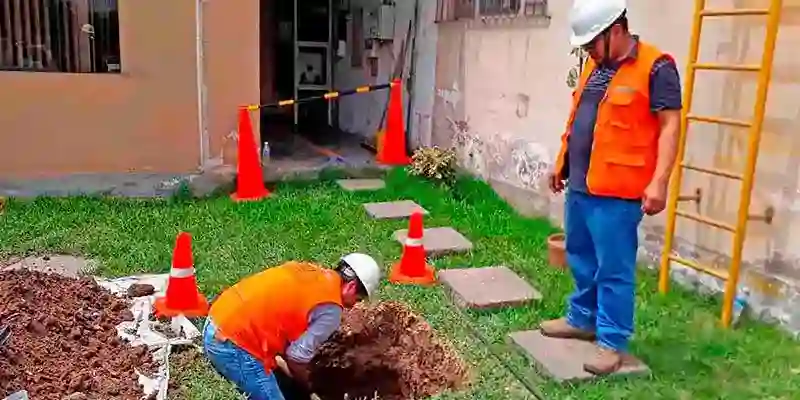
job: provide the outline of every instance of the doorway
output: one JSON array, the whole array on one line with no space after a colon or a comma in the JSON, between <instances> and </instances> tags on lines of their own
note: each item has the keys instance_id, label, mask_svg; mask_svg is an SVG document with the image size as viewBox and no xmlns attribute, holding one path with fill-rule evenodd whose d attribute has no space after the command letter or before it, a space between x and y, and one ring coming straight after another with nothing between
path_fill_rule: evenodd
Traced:
<instances>
[{"instance_id":1,"label":"doorway","mask_svg":"<svg viewBox=\"0 0 800 400\"><path fill-rule=\"evenodd\" d=\"M332 49L334 41L333 28L334 15L333 8L334 0L261 0L261 53L262 91L273 91L273 93L262 93L262 100L269 102L291 99L301 99L320 95L333 90L333 64ZM268 116L290 117L296 131L310 131L325 127L334 127L332 103L325 101L316 101L278 109L266 110Z\"/></svg>"},{"instance_id":2,"label":"doorway","mask_svg":"<svg viewBox=\"0 0 800 400\"><path fill-rule=\"evenodd\" d=\"M334 66L337 60L336 49L340 38L346 38L346 26L341 26L347 11L340 0L260 0L261 10L260 43L261 63L261 103L273 104L280 100L301 99L320 96L335 89ZM372 159L372 155L360 147L360 140L338 131L338 109L336 101L315 100L291 106L264 108L261 114L261 142L270 144L270 162L273 167L284 160L290 160L292 164L315 165L329 161L334 153L348 153L348 162L363 162Z\"/></svg>"}]
</instances>

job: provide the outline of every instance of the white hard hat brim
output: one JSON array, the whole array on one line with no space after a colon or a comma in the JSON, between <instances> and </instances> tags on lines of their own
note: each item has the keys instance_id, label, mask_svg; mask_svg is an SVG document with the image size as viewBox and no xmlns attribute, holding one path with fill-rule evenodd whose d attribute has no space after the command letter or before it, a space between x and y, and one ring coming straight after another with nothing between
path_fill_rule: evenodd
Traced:
<instances>
[{"instance_id":1,"label":"white hard hat brim","mask_svg":"<svg viewBox=\"0 0 800 400\"><path fill-rule=\"evenodd\" d=\"M583 35L578 35L572 34L570 38L570 45L573 47L580 47L584 46L592 41L598 35L593 32L592 33Z\"/></svg>"},{"instance_id":2,"label":"white hard hat brim","mask_svg":"<svg viewBox=\"0 0 800 400\"><path fill-rule=\"evenodd\" d=\"M364 279L359 275L359 271L358 270L354 270L355 273L359 280L363 284L364 288L367 293L367 297L371 299L372 298L374 297L376 290L376 288L375 288L370 285L364 283Z\"/></svg>"},{"instance_id":3,"label":"white hard hat brim","mask_svg":"<svg viewBox=\"0 0 800 400\"><path fill-rule=\"evenodd\" d=\"M374 298L376 290L376 289L369 287L365 287L367 294L367 298L370 299Z\"/></svg>"}]
</instances>

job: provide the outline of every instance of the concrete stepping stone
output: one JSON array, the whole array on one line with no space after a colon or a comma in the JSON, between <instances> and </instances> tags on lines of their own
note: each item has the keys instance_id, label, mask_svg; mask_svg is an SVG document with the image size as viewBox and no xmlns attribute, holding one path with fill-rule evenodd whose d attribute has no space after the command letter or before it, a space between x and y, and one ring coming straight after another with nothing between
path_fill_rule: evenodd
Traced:
<instances>
[{"instance_id":1,"label":"concrete stepping stone","mask_svg":"<svg viewBox=\"0 0 800 400\"><path fill-rule=\"evenodd\" d=\"M470 251L473 247L473 243L460 233L451 227L437 227L424 229L422 242L427 254L431 256L439 256L448 254L459 253ZM401 245L405 243L408 231L407 229L395 231L394 237Z\"/></svg>"},{"instance_id":2,"label":"concrete stepping stone","mask_svg":"<svg viewBox=\"0 0 800 400\"><path fill-rule=\"evenodd\" d=\"M385 188L385 182L380 179L344 179L336 181L339 186L343 189L350 192L357 191L362 191L379 190Z\"/></svg>"},{"instance_id":3,"label":"concrete stepping stone","mask_svg":"<svg viewBox=\"0 0 800 400\"><path fill-rule=\"evenodd\" d=\"M545 373L558 382L563 383L585 381L601 378L583 370L583 364L592 360L596 354L596 345L591 342L573 339L562 339L546 337L539 330L515 332L510 334L510 339L525 352L532 361ZM650 373L649 367L631 355L625 355L622 368L611 376L645 375Z\"/></svg>"},{"instance_id":4,"label":"concrete stepping stone","mask_svg":"<svg viewBox=\"0 0 800 400\"><path fill-rule=\"evenodd\" d=\"M402 201L371 203L364 204L365 209L370 216L375 219L400 219L409 217L416 211L420 211L424 216L429 212L413 201L407 200L402 200Z\"/></svg>"},{"instance_id":5,"label":"concrete stepping stone","mask_svg":"<svg viewBox=\"0 0 800 400\"><path fill-rule=\"evenodd\" d=\"M456 305L463 308L482 309L490 309L522 305L542 298L541 293L510 269L504 266L491 267L439 270L438 278L448 289Z\"/></svg>"}]
</instances>

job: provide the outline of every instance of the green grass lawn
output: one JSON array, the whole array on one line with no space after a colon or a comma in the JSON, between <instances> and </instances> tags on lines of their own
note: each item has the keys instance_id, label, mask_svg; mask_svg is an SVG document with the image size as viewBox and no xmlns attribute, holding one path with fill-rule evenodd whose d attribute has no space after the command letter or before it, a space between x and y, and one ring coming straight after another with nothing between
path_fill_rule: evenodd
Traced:
<instances>
[{"instance_id":1,"label":"green grass lawn","mask_svg":"<svg viewBox=\"0 0 800 400\"><path fill-rule=\"evenodd\" d=\"M545 237L555 230L545 221L520 218L483 183L461 180L451 192L434 187L398 170L388 174L386 191L352 194L342 191L330 180L314 183L288 183L277 187L276 196L263 202L234 204L225 197L201 200L144 201L88 198L56 199L44 198L29 202L13 201L0 220L0 259L13 255L53 252L82 254L102 261L101 274L112 276L168 271L173 243L178 229L193 233L195 261L202 292L213 294L252 272L296 258L330 265L346 252L359 251L368 253L387 265L398 259L402 248L391 239L392 231L405 227L406 221L371 221L361 207L362 202L413 199L430 211L426 226L451 225L471 239L476 247L470 254L434 260L436 267L507 265L536 285L546 298L536 306L462 316L451 308L439 288L383 286L382 298L401 300L423 315L441 333L453 342L473 368L473 383L467 391L440 396L446 399L522 399L534 397L469 332L468 323L493 342L492 348L535 384L546 399L796 399L800 386L800 345L772 328L747 322L732 332L717 328L719 303L675 289L665 298L656 294L655 278L648 273L640 273L636 336L631 349L653 369L652 377L608 380L563 387L539 377L505 340L507 332L534 327L540 320L560 316L572 284L569 276L546 265ZM202 362L179 377L190 399L234 399L238 397Z\"/></svg>"}]
</instances>

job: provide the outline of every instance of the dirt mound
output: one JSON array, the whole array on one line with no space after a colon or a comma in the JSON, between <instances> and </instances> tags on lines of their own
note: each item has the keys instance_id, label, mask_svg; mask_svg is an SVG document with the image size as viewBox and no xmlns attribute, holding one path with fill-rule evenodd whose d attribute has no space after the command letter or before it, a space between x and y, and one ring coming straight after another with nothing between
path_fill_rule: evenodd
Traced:
<instances>
[{"instance_id":1,"label":"dirt mound","mask_svg":"<svg viewBox=\"0 0 800 400\"><path fill-rule=\"evenodd\" d=\"M322 347L312 363L311 369L313 390L322 398L331 400L367 398L371 399L377 394L381 400L393 400L425 398L449 389L456 389L465 381L467 369L464 363L448 345L438 339L429 324L403 305L395 302L385 302L373 307L357 306L346 314L342 329L338 332Z\"/></svg>"},{"instance_id":2,"label":"dirt mound","mask_svg":"<svg viewBox=\"0 0 800 400\"><path fill-rule=\"evenodd\" d=\"M137 368L144 373L150 372L155 368L151 356L145 347L132 348L118 338L115 327L120 321L133 319L127 303L99 286L90 278L77 279L26 270L0 272L0 324L9 326L12 332L9 341L0 350L0 398L25 388L33 400L61 399L75 393L83 393L75 397L94 399L140 399L142 392L133 369Z\"/></svg>"}]
</instances>

